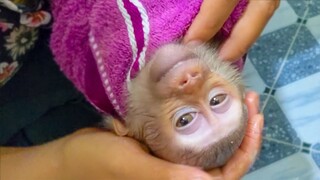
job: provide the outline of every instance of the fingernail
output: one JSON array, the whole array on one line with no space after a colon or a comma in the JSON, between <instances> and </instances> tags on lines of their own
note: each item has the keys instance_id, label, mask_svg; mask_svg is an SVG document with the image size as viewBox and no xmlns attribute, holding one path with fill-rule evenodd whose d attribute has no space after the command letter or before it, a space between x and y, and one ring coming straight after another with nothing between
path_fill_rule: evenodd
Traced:
<instances>
[{"instance_id":1,"label":"fingernail","mask_svg":"<svg viewBox=\"0 0 320 180\"><path fill-rule=\"evenodd\" d=\"M211 176L207 174L202 171L198 171L198 172L191 173L193 174L189 176L188 179L193 180L212 180Z\"/></svg>"},{"instance_id":2,"label":"fingernail","mask_svg":"<svg viewBox=\"0 0 320 180\"><path fill-rule=\"evenodd\" d=\"M195 177L190 177L190 180L212 180L212 178L208 176L193 176Z\"/></svg>"}]
</instances>

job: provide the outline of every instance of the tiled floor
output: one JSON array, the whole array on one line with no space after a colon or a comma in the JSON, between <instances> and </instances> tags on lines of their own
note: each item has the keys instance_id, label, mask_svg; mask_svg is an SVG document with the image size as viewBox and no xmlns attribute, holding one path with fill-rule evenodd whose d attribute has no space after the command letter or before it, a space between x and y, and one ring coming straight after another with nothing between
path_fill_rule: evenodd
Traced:
<instances>
[{"instance_id":1,"label":"tiled floor","mask_svg":"<svg viewBox=\"0 0 320 180\"><path fill-rule=\"evenodd\" d=\"M284 180L289 179L320 180L320 0L281 0L281 4L276 13L267 26L259 40L258 40L249 53L244 72L245 81L249 89L252 89L260 93L261 103L261 110L265 116L265 123L263 143L260 155L248 174L243 178L246 180Z\"/></svg>"}]
</instances>

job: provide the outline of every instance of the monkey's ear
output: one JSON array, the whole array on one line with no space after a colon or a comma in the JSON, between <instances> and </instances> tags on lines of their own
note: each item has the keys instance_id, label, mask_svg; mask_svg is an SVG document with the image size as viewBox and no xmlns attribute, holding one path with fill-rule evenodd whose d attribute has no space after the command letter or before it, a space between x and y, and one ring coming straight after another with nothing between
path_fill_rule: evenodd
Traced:
<instances>
[{"instance_id":1,"label":"monkey's ear","mask_svg":"<svg viewBox=\"0 0 320 180\"><path fill-rule=\"evenodd\" d=\"M129 131L121 121L117 119L113 119L112 122L113 128L115 132L118 136L125 136L127 135Z\"/></svg>"}]
</instances>

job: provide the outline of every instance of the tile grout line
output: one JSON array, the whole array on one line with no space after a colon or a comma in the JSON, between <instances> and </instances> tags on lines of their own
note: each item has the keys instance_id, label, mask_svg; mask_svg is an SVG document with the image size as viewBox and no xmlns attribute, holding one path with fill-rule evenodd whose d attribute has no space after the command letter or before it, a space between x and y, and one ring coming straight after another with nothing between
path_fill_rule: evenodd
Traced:
<instances>
[{"instance_id":1,"label":"tile grout line","mask_svg":"<svg viewBox=\"0 0 320 180\"><path fill-rule=\"evenodd\" d=\"M272 141L277 143L282 144L289 146L295 147L301 149L301 150L303 149L307 150L309 148L302 147L301 144L299 145L292 144L287 142L271 138L263 137L264 140ZM310 150L311 152L320 153L320 150L318 150L310 148Z\"/></svg>"},{"instance_id":2,"label":"tile grout line","mask_svg":"<svg viewBox=\"0 0 320 180\"><path fill-rule=\"evenodd\" d=\"M264 112L264 110L271 96L272 91L274 88L279 79L283 69L288 59L288 57L293 46L297 38L299 31L300 33L301 28L303 25L304 24L300 23L294 35L292 42L291 42L286 54L282 63L281 64L280 68L272 85L270 88L271 89L270 92L268 92L266 100L265 100L261 109L261 112ZM305 19L307 15L308 15L310 2L308 2L307 7L302 18Z\"/></svg>"}]
</instances>

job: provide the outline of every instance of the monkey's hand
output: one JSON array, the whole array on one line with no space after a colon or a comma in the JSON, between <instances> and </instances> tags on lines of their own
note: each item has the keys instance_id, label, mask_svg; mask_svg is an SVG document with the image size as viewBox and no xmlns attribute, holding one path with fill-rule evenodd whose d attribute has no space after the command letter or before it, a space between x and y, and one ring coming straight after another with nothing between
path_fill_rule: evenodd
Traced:
<instances>
[{"instance_id":1,"label":"monkey's hand","mask_svg":"<svg viewBox=\"0 0 320 180\"><path fill-rule=\"evenodd\" d=\"M208 172L215 178L220 179L225 179L229 180L240 179L240 177L244 176L255 160L255 159L258 154L261 144L262 138L262 134L264 119L262 115L260 114L258 109L259 103L259 97L256 93L252 92L248 92L246 96L246 104L248 108L248 117L249 117L247 130L243 141L240 147L232 157L227 163L227 164L220 168L214 169Z\"/></svg>"}]
</instances>

